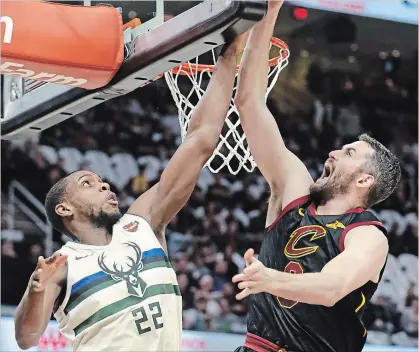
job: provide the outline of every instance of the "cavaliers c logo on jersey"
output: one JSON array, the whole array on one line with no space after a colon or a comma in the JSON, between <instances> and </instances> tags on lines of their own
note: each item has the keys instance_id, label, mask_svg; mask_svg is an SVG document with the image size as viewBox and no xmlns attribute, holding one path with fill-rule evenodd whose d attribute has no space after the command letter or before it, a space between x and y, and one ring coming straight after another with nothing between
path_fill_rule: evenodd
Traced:
<instances>
[{"instance_id":1,"label":"cavaliers c logo on jersey","mask_svg":"<svg viewBox=\"0 0 419 352\"><path fill-rule=\"evenodd\" d=\"M291 234L290 238L287 243L284 250L285 255L289 258L298 258L309 255L313 253L318 249L317 245L302 247L298 248L297 246L301 239L305 237L310 236L309 241L314 241L326 235L326 230L322 226L316 225L311 225L307 226L303 226L297 229Z\"/></svg>"},{"instance_id":2,"label":"cavaliers c logo on jersey","mask_svg":"<svg viewBox=\"0 0 419 352\"><path fill-rule=\"evenodd\" d=\"M106 256L104 252L99 256L98 260L98 264L102 271L106 273L111 276L113 280L118 281L124 280L126 283L128 291L131 295L142 297L147 287L146 283L139 275L143 268L142 257L142 252L139 246L133 242L129 242L124 244L130 248L134 249L134 257L129 256L125 257L130 261L124 265L120 265L119 269L117 263L114 262L112 268L114 269L110 269L105 263ZM128 267L128 269L124 271L124 267Z\"/></svg>"}]
</instances>

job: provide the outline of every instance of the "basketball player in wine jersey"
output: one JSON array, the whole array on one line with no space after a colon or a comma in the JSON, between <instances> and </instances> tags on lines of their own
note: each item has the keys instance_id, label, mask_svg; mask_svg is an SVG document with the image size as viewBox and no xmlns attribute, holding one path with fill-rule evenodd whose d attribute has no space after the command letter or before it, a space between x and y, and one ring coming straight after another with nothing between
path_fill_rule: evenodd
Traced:
<instances>
[{"instance_id":1,"label":"basketball player in wine jersey","mask_svg":"<svg viewBox=\"0 0 419 352\"><path fill-rule=\"evenodd\" d=\"M58 322L60 331L71 341L74 351L180 351L182 339L182 303L175 273L168 260L165 236L165 227L182 208L190 196L195 186L201 170L215 149L231 101L238 53L242 51L246 36L240 36L223 50L205 94L194 111L186 138L171 159L161 176L160 182L138 198L123 217L119 212L117 198L108 185L97 175L89 171L76 171L53 186L46 197L46 211L49 219L55 228L72 239L50 258L40 257L36 268L30 279L27 289L17 309L15 321L16 337L19 347L26 349L37 344L53 313Z\"/></svg>"},{"instance_id":2,"label":"basketball player in wine jersey","mask_svg":"<svg viewBox=\"0 0 419 352\"><path fill-rule=\"evenodd\" d=\"M242 291L237 295L238 300L246 298L248 310L248 332L245 345L237 351L361 352L367 337L361 318L366 304L376 290L384 268L388 251L388 244L383 225L367 208L382 201L392 194L400 179L400 166L394 155L380 143L369 136L361 135L357 141L330 152L321 176L315 183L303 164L284 144L276 122L265 104L267 81L269 43L282 2L270 2L267 16L252 29L241 64L236 102L244 130L254 159L270 187L271 193L267 214L265 237L257 260L251 248L245 254L247 267L232 279Z\"/></svg>"}]
</instances>

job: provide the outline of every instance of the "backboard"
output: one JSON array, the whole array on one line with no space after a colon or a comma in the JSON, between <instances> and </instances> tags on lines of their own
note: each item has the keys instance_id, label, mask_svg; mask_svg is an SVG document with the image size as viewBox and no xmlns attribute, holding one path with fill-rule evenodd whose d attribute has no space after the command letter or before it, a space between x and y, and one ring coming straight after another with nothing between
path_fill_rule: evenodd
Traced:
<instances>
[{"instance_id":1,"label":"backboard","mask_svg":"<svg viewBox=\"0 0 419 352\"><path fill-rule=\"evenodd\" d=\"M257 1L243 0L239 1L219 0L199 2L179 1L97 1L86 0L66 2L78 5L82 3L86 6L106 5L120 8L124 24L136 17L141 18L141 25L124 31L125 58L121 66L112 79L106 86L97 89L89 90L70 86L24 79L14 76L2 76L1 111L1 127L3 139L13 139L37 133L103 102L128 93L151 82L165 72L194 57L202 54L236 36L248 30L265 16L267 5L265 1Z\"/></svg>"}]
</instances>

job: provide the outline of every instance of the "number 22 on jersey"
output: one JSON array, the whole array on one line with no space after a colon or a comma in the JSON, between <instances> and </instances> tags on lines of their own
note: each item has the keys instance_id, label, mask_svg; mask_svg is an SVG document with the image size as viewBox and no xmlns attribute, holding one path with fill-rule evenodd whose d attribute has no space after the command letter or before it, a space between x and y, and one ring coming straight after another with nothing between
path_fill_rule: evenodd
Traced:
<instances>
[{"instance_id":1,"label":"number 22 on jersey","mask_svg":"<svg viewBox=\"0 0 419 352\"><path fill-rule=\"evenodd\" d=\"M135 319L135 323L139 334L141 335L151 331L153 326L156 330L163 327L163 323L161 307L159 302L154 302L144 306L135 309L131 312ZM151 316L152 321L149 320Z\"/></svg>"}]
</instances>

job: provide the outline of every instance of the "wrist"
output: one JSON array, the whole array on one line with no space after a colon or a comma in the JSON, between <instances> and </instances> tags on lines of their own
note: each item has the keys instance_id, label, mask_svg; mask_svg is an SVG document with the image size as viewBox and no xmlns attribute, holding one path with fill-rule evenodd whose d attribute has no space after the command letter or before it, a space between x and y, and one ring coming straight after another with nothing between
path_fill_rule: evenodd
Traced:
<instances>
[{"instance_id":1,"label":"wrist","mask_svg":"<svg viewBox=\"0 0 419 352\"><path fill-rule=\"evenodd\" d=\"M35 286L34 285L32 280L31 279L28 285L28 295L32 297L36 297L39 296L45 292L45 289L41 290L37 290Z\"/></svg>"},{"instance_id":2,"label":"wrist","mask_svg":"<svg viewBox=\"0 0 419 352\"><path fill-rule=\"evenodd\" d=\"M235 68L238 62L238 54L236 53L227 52L222 55L223 56L220 55L217 61L217 63L219 63L226 67L230 67L228 68L231 69Z\"/></svg>"},{"instance_id":3,"label":"wrist","mask_svg":"<svg viewBox=\"0 0 419 352\"><path fill-rule=\"evenodd\" d=\"M268 279L267 286L265 289L266 292L273 295L276 295L276 293L275 293L280 285L279 282L281 278L280 275L282 273L274 269L268 268L267 269L267 275Z\"/></svg>"},{"instance_id":4,"label":"wrist","mask_svg":"<svg viewBox=\"0 0 419 352\"><path fill-rule=\"evenodd\" d=\"M276 8L269 7L266 13L266 16L278 16L279 10L280 12L280 7L274 7Z\"/></svg>"},{"instance_id":5,"label":"wrist","mask_svg":"<svg viewBox=\"0 0 419 352\"><path fill-rule=\"evenodd\" d=\"M39 295L44 293L44 290L40 291L36 291L35 288L31 285L29 285L28 288L28 294L31 296L39 296Z\"/></svg>"},{"instance_id":6,"label":"wrist","mask_svg":"<svg viewBox=\"0 0 419 352\"><path fill-rule=\"evenodd\" d=\"M234 45L235 44L229 44L231 45L225 44L221 51L219 55L220 58L228 59L229 60L233 60L236 62L237 59L239 54L236 49Z\"/></svg>"}]
</instances>

